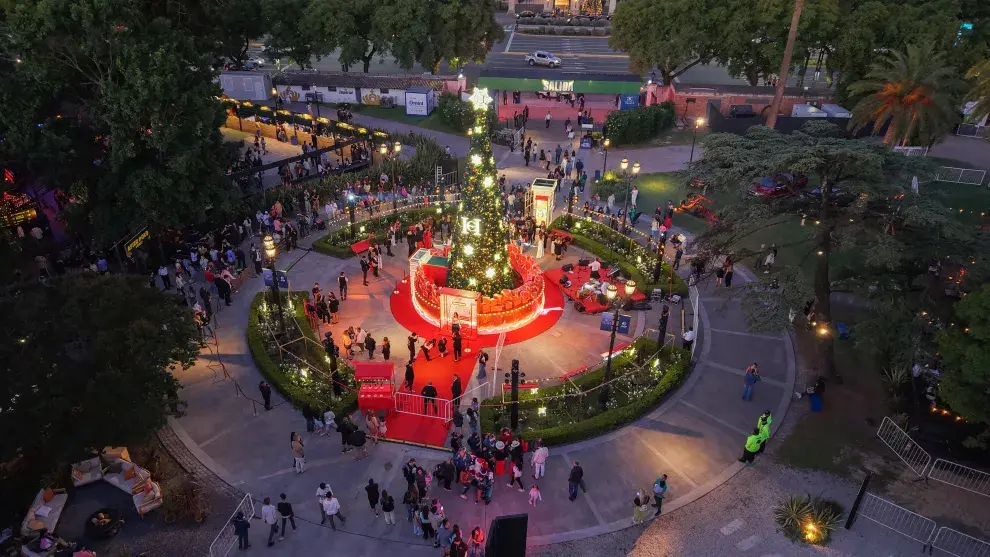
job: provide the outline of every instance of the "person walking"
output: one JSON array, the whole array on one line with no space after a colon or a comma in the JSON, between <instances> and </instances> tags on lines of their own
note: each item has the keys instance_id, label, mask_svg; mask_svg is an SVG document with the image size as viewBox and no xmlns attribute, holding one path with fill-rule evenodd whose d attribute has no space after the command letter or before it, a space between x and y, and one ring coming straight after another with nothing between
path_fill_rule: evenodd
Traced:
<instances>
[{"instance_id":1,"label":"person walking","mask_svg":"<svg viewBox=\"0 0 990 557\"><path fill-rule=\"evenodd\" d=\"M463 349L462 338L459 330L454 332L452 338L453 360L454 362L458 362L461 358L463 353Z\"/></svg>"},{"instance_id":2,"label":"person walking","mask_svg":"<svg viewBox=\"0 0 990 557\"><path fill-rule=\"evenodd\" d=\"M428 406L432 405L434 414L438 416L438 407L436 402L436 398L438 394L436 387L433 386L432 381L428 381L427 385L422 389L420 394L424 399L424 415L428 415Z\"/></svg>"},{"instance_id":3,"label":"person walking","mask_svg":"<svg viewBox=\"0 0 990 557\"><path fill-rule=\"evenodd\" d=\"M538 447L533 451L532 462L534 469L534 479L538 480L545 476L545 466L549 453L549 449L542 444L542 439L537 439Z\"/></svg>"},{"instance_id":4,"label":"person walking","mask_svg":"<svg viewBox=\"0 0 990 557\"><path fill-rule=\"evenodd\" d=\"M161 278L164 290L171 290L171 282L168 267L163 263L158 270L158 274Z\"/></svg>"},{"instance_id":5,"label":"person walking","mask_svg":"<svg viewBox=\"0 0 990 557\"><path fill-rule=\"evenodd\" d=\"M294 432L290 433L290 446L293 458L294 468L297 474L303 473L305 464L304 447L302 439L299 435Z\"/></svg>"},{"instance_id":6,"label":"person walking","mask_svg":"<svg viewBox=\"0 0 990 557\"><path fill-rule=\"evenodd\" d=\"M569 495L568 498L571 502L575 501L578 495L578 489L583 483L583 471L578 461L574 461L568 477L568 491Z\"/></svg>"},{"instance_id":7,"label":"person walking","mask_svg":"<svg viewBox=\"0 0 990 557\"><path fill-rule=\"evenodd\" d=\"M327 518L329 518L332 530L336 530L334 519L335 515L339 520L343 526L346 522L346 517L342 514L340 504L337 498L333 495L332 491L328 491L324 504L324 512Z\"/></svg>"},{"instance_id":8,"label":"person walking","mask_svg":"<svg viewBox=\"0 0 990 557\"><path fill-rule=\"evenodd\" d=\"M253 262L256 275L261 275L263 271L262 270L262 254L260 250L252 243L250 247L251 258Z\"/></svg>"},{"instance_id":9,"label":"person walking","mask_svg":"<svg viewBox=\"0 0 990 557\"><path fill-rule=\"evenodd\" d=\"M548 129L550 128L551 120L552 120L552 116L550 111L548 111L545 117L545 128Z\"/></svg>"},{"instance_id":10,"label":"person walking","mask_svg":"<svg viewBox=\"0 0 990 557\"><path fill-rule=\"evenodd\" d=\"M745 369L744 388L742 394L742 399L747 401L751 400L754 385L761 379L758 369L758 366L755 362Z\"/></svg>"},{"instance_id":11,"label":"person walking","mask_svg":"<svg viewBox=\"0 0 990 557\"><path fill-rule=\"evenodd\" d=\"M761 443L761 434L759 428L754 428L753 433L747 437L744 447L744 451L742 456L738 461L747 464L751 464L754 460L755 456L759 451Z\"/></svg>"},{"instance_id":12,"label":"person walking","mask_svg":"<svg viewBox=\"0 0 990 557\"><path fill-rule=\"evenodd\" d=\"M324 508L324 504L326 500L327 493L331 492L326 483L321 482L318 487L316 491L316 496L320 511L321 517L321 524L325 523L326 517Z\"/></svg>"},{"instance_id":13,"label":"person walking","mask_svg":"<svg viewBox=\"0 0 990 557\"><path fill-rule=\"evenodd\" d=\"M286 531L286 526L287 520L291 525L293 530L297 530L294 520L294 515L291 504L287 500L287 496L285 493L281 493L279 502L277 505L277 510L281 518L281 532L278 540L281 541L284 539L284 535Z\"/></svg>"},{"instance_id":14,"label":"person walking","mask_svg":"<svg viewBox=\"0 0 990 557\"><path fill-rule=\"evenodd\" d=\"M381 497L378 484L373 479L369 479L368 485L365 488L371 509L375 512L375 516L379 517L379 512L377 507Z\"/></svg>"},{"instance_id":15,"label":"person walking","mask_svg":"<svg viewBox=\"0 0 990 557\"><path fill-rule=\"evenodd\" d=\"M381 509L385 516L385 521L387 525L395 525L395 518L394 514L395 504L393 497L388 494L387 490L381 490Z\"/></svg>"},{"instance_id":16,"label":"person walking","mask_svg":"<svg viewBox=\"0 0 990 557\"><path fill-rule=\"evenodd\" d=\"M689 326L687 331L682 334L682 348L690 352L696 337L696 333L693 328L693 326Z\"/></svg>"},{"instance_id":17,"label":"person walking","mask_svg":"<svg viewBox=\"0 0 990 557\"><path fill-rule=\"evenodd\" d=\"M521 480L523 472L517 461L513 460L512 459L509 474L510 480L506 487L512 487L514 483L519 485L518 492L525 492L525 488Z\"/></svg>"},{"instance_id":18,"label":"person walking","mask_svg":"<svg viewBox=\"0 0 990 557\"><path fill-rule=\"evenodd\" d=\"M274 546L275 542L275 535L279 532L277 522L276 507L272 505L270 497L265 497L263 506L261 510L262 519L269 527L269 536L267 546L270 547Z\"/></svg>"},{"instance_id":19,"label":"person walking","mask_svg":"<svg viewBox=\"0 0 990 557\"><path fill-rule=\"evenodd\" d=\"M264 404L265 410L271 410L271 394L272 390L270 384L263 380L259 384L259 388Z\"/></svg>"},{"instance_id":20,"label":"person walking","mask_svg":"<svg viewBox=\"0 0 990 557\"><path fill-rule=\"evenodd\" d=\"M537 484L534 484L529 491L529 500L528 504L535 507L537 504L537 502L542 500L542 496Z\"/></svg>"},{"instance_id":21,"label":"person walking","mask_svg":"<svg viewBox=\"0 0 990 557\"><path fill-rule=\"evenodd\" d=\"M403 386L407 391L411 392L413 391L414 377L413 361L409 361L406 365L405 369L404 378L404 382Z\"/></svg>"},{"instance_id":22,"label":"person walking","mask_svg":"<svg viewBox=\"0 0 990 557\"><path fill-rule=\"evenodd\" d=\"M238 511L232 522L235 534L238 539L238 550L247 550L250 546L248 535L250 524L248 520L244 516L244 512Z\"/></svg>"},{"instance_id":23,"label":"person walking","mask_svg":"<svg viewBox=\"0 0 990 557\"><path fill-rule=\"evenodd\" d=\"M469 548L469 557L485 557L485 536L483 530L479 527L475 527L472 531L468 544Z\"/></svg>"},{"instance_id":24,"label":"person walking","mask_svg":"<svg viewBox=\"0 0 990 557\"><path fill-rule=\"evenodd\" d=\"M467 417L469 426L471 430L472 434L477 434L479 425L478 420L478 416L473 408L468 408L466 412Z\"/></svg>"},{"instance_id":25,"label":"person walking","mask_svg":"<svg viewBox=\"0 0 990 557\"><path fill-rule=\"evenodd\" d=\"M764 274L769 274L774 264L778 249L773 243L764 261Z\"/></svg>"},{"instance_id":26,"label":"person walking","mask_svg":"<svg viewBox=\"0 0 990 557\"><path fill-rule=\"evenodd\" d=\"M655 517L660 515L662 506L662 502L665 497L665 494L668 488L667 481L667 474L663 474L656 479L653 489L655 503L653 505L657 510L654 516Z\"/></svg>"},{"instance_id":27,"label":"person walking","mask_svg":"<svg viewBox=\"0 0 990 557\"><path fill-rule=\"evenodd\" d=\"M409 351L410 356L409 358L410 364L415 361L416 357L416 343L420 340L416 332L414 332L407 338L407 347Z\"/></svg>"},{"instance_id":28,"label":"person walking","mask_svg":"<svg viewBox=\"0 0 990 557\"><path fill-rule=\"evenodd\" d=\"M343 271L339 273L338 279L338 283L340 298L342 301L347 299L348 281Z\"/></svg>"},{"instance_id":29,"label":"person walking","mask_svg":"<svg viewBox=\"0 0 990 557\"><path fill-rule=\"evenodd\" d=\"M458 374L454 373L453 376L453 380L451 388L452 398L452 406L455 411L459 408L461 400L462 390L461 380Z\"/></svg>"},{"instance_id":30,"label":"person walking","mask_svg":"<svg viewBox=\"0 0 990 557\"><path fill-rule=\"evenodd\" d=\"M327 298L326 303L329 313L331 317L331 324L335 324L339 323L339 312L340 302L333 293L329 293ZM346 292L346 285L344 289Z\"/></svg>"}]
</instances>

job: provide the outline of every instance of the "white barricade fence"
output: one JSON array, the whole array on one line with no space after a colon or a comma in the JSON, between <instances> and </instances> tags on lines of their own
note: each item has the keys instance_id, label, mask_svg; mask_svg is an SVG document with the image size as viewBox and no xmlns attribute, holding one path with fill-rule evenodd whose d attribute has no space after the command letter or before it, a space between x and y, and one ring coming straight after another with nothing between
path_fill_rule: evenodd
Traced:
<instances>
[{"instance_id":1,"label":"white barricade fence","mask_svg":"<svg viewBox=\"0 0 990 557\"><path fill-rule=\"evenodd\" d=\"M242 512L245 519L250 521L255 515L255 511L254 502L250 494L246 494L239 503L210 546L209 551L210 557L223 557L227 556L237 543L237 538L232 523L233 519L237 516L238 512Z\"/></svg>"},{"instance_id":2,"label":"white barricade fence","mask_svg":"<svg viewBox=\"0 0 990 557\"><path fill-rule=\"evenodd\" d=\"M981 540L946 527L941 527L935 535L929 546L929 554L933 555L936 549L956 557L990 557L990 544L985 541Z\"/></svg>"},{"instance_id":3,"label":"white barricade fence","mask_svg":"<svg viewBox=\"0 0 990 557\"><path fill-rule=\"evenodd\" d=\"M928 147L918 146L895 146L894 150L903 154L906 156L926 156L928 152Z\"/></svg>"},{"instance_id":4,"label":"white barricade fence","mask_svg":"<svg viewBox=\"0 0 990 557\"><path fill-rule=\"evenodd\" d=\"M888 417L885 417L877 433L878 437L910 468L919 476L923 477L926 469L931 460L929 453L922 448L905 432Z\"/></svg>"},{"instance_id":5,"label":"white barricade fence","mask_svg":"<svg viewBox=\"0 0 990 557\"><path fill-rule=\"evenodd\" d=\"M395 408L397 412L421 416L448 421L452 420L452 407L451 400L440 398L429 398L417 394L406 392L398 391L394 393L395 403Z\"/></svg>"},{"instance_id":6,"label":"white barricade fence","mask_svg":"<svg viewBox=\"0 0 990 557\"><path fill-rule=\"evenodd\" d=\"M866 518L878 524L922 543L924 550L935 531L936 525L934 521L869 493L865 494L858 511L858 516Z\"/></svg>"},{"instance_id":7,"label":"white barricade fence","mask_svg":"<svg viewBox=\"0 0 990 557\"><path fill-rule=\"evenodd\" d=\"M961 124L957 127L956 134L957 136L977 138L986 138L990 128L976 124Z\"/></svg>"},{"instance_id":8,"label":"white barricade fence","mask_svg":"<svg viewBox=\"0 0 990 557\"><path fill-rule=\"evenodd\" d=\"M935 180L937 181L977 185L981 185L985 177L986 171L984 170L958 168L954 167L944 167L939 167Z\"/></svg>"},{"instance_id":9,"label":"white barricade fence","mask_svg":"<svg viewBox=\"0 0 990 557\"><path fill-rule=\"evenodd\" d=\"M971 468L941 459L937 459L929 470L926 478L954 486L983 496L990 497L990 473Z\"/></svg>"}]
</instances>

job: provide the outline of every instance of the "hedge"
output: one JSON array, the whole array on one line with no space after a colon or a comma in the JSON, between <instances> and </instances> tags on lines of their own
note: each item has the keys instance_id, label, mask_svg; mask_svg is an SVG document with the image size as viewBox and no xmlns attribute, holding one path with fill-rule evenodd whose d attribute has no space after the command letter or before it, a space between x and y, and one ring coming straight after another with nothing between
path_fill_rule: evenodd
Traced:
<instances>
[{"instance_id":1,"label":"hedge","mask_svg":"<svg viewBox=\"0 0 990 557\"><path fill-rule=\"evenodd\" d=\"M330 233L312 243L312 249L320 253L342 259L356 256L349 246L355 241L351 239L349 221L341 229ZM395 219L394 214L389 210L379 216L355 224L356 231L360 231L363 226L365 232L358 232L358 238L363 238L370 234L384 241L386 229ZM450 213L452 209L448 206L399 211L398 215L400 222L405 227L419 222L432 215L437 216L437 208L442 208L445 213Z\"/></svg>"},{"instance_id":2,"label":"hedge","mask_svg":"<svg viewBox=\"0 0 990 557\"><path fill-rule=\"evenodd\" d=\"M629 247L629 238L600 223L594 223L581 219L576 219L574 227L567 227L566 216L560 216L551 223L551 228L566 231L574 237L573 244L585 250L608 263L618 265L624 274L636 282L640 291L649 292L656 288L660 288L665 291L672 288L672 293L684 296L688 296L688 287L675 272L671 283L664 279L671 276L672 269L665 261L662 265L662 277L659 283L652 283L652 274L655 266L656 256L654 250L648 250L637 242L633 241L633 255L637 258L636 262L630 261L630 254L617 251L613 246ZM608 239L608 245L592 237L591 234ZM578 225L584 227L583 231Z\"/></svg>"},{"instance_id":3,"label":"hedge","mask_svg":"<svg viewBox=\"0 0 990 557\"><path fill-rule=\"evenodd\" d=\"M634 144L649 140L674 125L676 120L673 103L668 101L660 104L624 110L613 111L606 117L605 126L608 131L608 137L614 145Z\"/></svg>"},{"instance_id":4,"label":"hedge","mask_svg":"<svg viewBox=\"0 0 990 557\"><path fill-rule=\"evenodd\" d=\"M684 380L689 371L690 355L687 351L671 346L666 347L657 355L655 341L642 337L633 344L636 356L628 356L628 349L613 357L613 377L621 377L633 366L640 365L649 366L649 361L657 356L662 363L653 369L665 368L656 383L628 399L626 404L600 412L590 418L541 428L526 429L524 424L519 432L529 439L542 438L544 443L549 446L561 445L591 438L614 430L641 417L662 401L664 397ZM540 389L537 395L520 394L520 414L531 414L538 406L543 398L566 396L566 404L571 407L581 406L583 399L574 400L578 397L596 397L604 378L605 368L604 364L572 381L552 387ZM504 406L500 397L484 400L481 416L481 425L484 432L495 432L508 422L509 408ZM543 417L543 421L550 421L550 417ZM642 377L635 372L629 375Z\"/></svg>"},{"instance_id":5,"label":"hedge","mask_svg":"<svg viewBox=\"0 0 990 557\"><path fill-rule=\"evenodd\" d=\"M553 26L536 26L532 27L527 27L519 28L515 33L534 35L553 35L576 36L609 36L611 32L610 28L595 27L597 28L581 27Z\"/></svg>"},{"instance_id":6,"label":"hedge","mask_svg":"<svg viewBox=\"0 0 990 557\"><path fill-rule=\"evenodd\" d=\"M299 367L290 356L282 364L277 361L277 348L270 336L264 331L260 322L261 306L265 299L266 292L257 293L252 302L248 321L247 338L252 357L262 375L280 395L297 408L307 406L322 413L328 408L338 415L349 415L357 409L356 390L348 390L339 398L333 397L331 381L322 377L305 377L296 371ZM313 339L317 336L311 327L305 315L304 302L308 292L292 292L293 306L299 333ZM300 356L315 367L330 376L322 349L314 343L307 348L310 357ZM353 369L341 360L339 368L344 383L354 388ZM294 327L291 317L286 315L286 328Z\"/></svg>"}]
</instances>

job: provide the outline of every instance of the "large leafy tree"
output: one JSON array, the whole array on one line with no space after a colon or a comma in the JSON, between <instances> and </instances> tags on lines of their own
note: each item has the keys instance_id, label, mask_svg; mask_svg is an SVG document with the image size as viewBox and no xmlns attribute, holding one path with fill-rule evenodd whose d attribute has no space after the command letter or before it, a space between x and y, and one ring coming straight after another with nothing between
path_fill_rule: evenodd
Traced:
<instances>
[{"instance_id":1,"label":"large leafy tree","mask_svg":"<svg viewBox=\"0 0 990 557\"><path fill-rule=\"evenodd\" d=\"M958 121L958 103L963 86L956 69L946 62L944 55L934 52L932 48L908 45L906 52L892 51L881 61L874 64L864 80L851 84L849 88L851 93L866 95L853 107L850 128L859 129L871 124L875 133L887 124L883 142L888 145L906 145L917 138L923 144L930 144L949 132Z\"/></svg>"},{"instance_id":2,"label":"large leafy tree","mask_svg":"<svg viewBox=\"0 0 990 557\"><path fill-rule=\"evenodd\" d=\"M247 58L247 52L251 41L259 39L267 33L271 27L268 17L272 12L268 8L269 2L258 0L233 0L225 3L218 21L218 29L221 40L222 55L227 59L243 64Z\"/></svg>"},{"instance_id":3,"label":"large leafy tree","mask_svg":"<svg viewBox=\"0 0 990 557\"><path fill-rule=\"evenodd\" d=\"M217 14L199 2L158 3L140 0L60 0L51 2L20 3L5 13L0 28L7 50L22 53L22 61L6 69L0 83L0 96L9 108L0 114L0 127L6 139L0 147L4 159L18 161L23 182L60 189L75 196L66 214L75 231L106 245L147 225L154 230L202 222L208 210L222 211L233 198L230 181L223 175L234 155L218 131L224 117L213 67L220 48L210 19Z\"/></svg>"},{"instance_id":4,"label":"large leafy tree","mask_svg":"<svg viewBox=\"0 0 990 557\"><path fill-rule=\"evenodd\" d=\"M970 421L990 425L990 285L985 284L982 288L967 295L954 306L954 326L941 330L938 335L938 347L945 363L938 395L954 410ZM985 448L990 446L990 428L980 435L967 441L968 445Z\"/></svg>"},{"instance_id":5,"label":"large leafy tree","mask_svg":"<svg viewBox=\"0 0 990 557\"><path fill-rule=\"evenodd\" d=\"M639 73L650 73L655 66L665 86L671 85L674 79L698 63L708 63L717 48L719 31L704 4L688 0L673 0L662 2L651 0L627 0L618 4L612 19L612 34L608 42L611 47L628 53L631 69Z\"/></svg>"},{"instance_id":6,"label":"large leafy tree","mask_svg":"<svg viewBox=\"0 0 990 557\"><path fill-rule=\"evenodd\" d=\"M972 86L966 99L976 103L970 117L974 121L979 121L990 114L990 58L973 66L967 73L967 77L973 81Z\"/></svg>"},{"instance_id":7,"label":"large leafy tree","mask_svg":"<svg viewBox=\"0 0 990 557\"><path fill-rule=\"evenodd\" d=\"M387 53L390 42L388 19L394 7L394 1L372 0L311 0L300 23L301 30L315 46L315 51L327 53L337 50L340 63L346 68L360 62L365 73L370 72L370 65L377 55L380 59Z\"/></svg>"},{"instance_id":8,"label":"large leafy tree","mask_svg":"<svg viewBox=\"0 0 990 557\"><path fill-rule=\"evenodd\" d=\"M312 63L328 53L324 47L326 42L315 33L323 31L304 23L310 4L310 0L269 0L264 3L266 18L270 25L265 46L265 55L273 61L285 58L305 70L312 67Z\"/></svg>"},{"instance_id":9,"label":"large leafy tree","mask_svg":"<svg viewBox=\"0 0 990 557\"><path fill-rule=\"evenodd\" d=\"M715 59L727 68L730 74L744 78L753 86L757 86L761 77L766 78L776 72L783 55L793 2L789 0L763 0L757 8L745 0L727 0L718 4L711 11L711 17L717 31L715 39L718 44Z\"/></svg>"},{"instance_id":10,"label":"large leafy tree","mask_svg":"<svg viewBox=\"0 0 990 557\"><path fill-rule=\"evenodd\" d=\"M783 268L759 283L745 286L744 300L751 311L750 326L758 329L779 330L788 326L795 311L813 294L817 319L826 333L833 322L831 296L835 280L843 279L859 287L876 287L878 278L903 269L926 269L938 247L931 238L950 244L970 237L934 195L923 190L917 195L910 186L916 174L923 182L929 174L928 164L923 159L905 157L884 146L845 138L836 126L813 121L796 133L787 136L764 127L752 127L746 135L714 134L706 138L704 153L695 169L716 187L737 192L755 178L784 172L806 175L820 187L814 195L797 195L770 203L747 196L720 214L720 221L699 239L700 248L716 254L732 253L735 259L747 259L756 253L746 247L749 236L769 229L782 231L780 247L802 248L814 262L811 269ZM832 336L824 333L820 338L820 363L824 372L834 372ZM793 229L801 215L805 215L810 232L802 237ZM838 261L855 261L849 265L839 265Z\"/></svg>"},{"instance_id":11,"label":"large leafy tree","mask_svg":"<svg viewBox=\"0 0 990 557\"><path fill-rule=\"evenodd\" d=\"M190 366L198 352L197 333L190 314L178 298L148 287L145 279L85 274L64 276L46 285L35 282L7 287L0 299L4 343L0 343L0 369L4 369L4 381L0 383L0 430L4 435L0 447L0 462L6 463L3 480L22 483L5 485L4 492L18 493L17 484L36 489L36 477L60 463L71 462L85 456L89 450L144 442L150 434L164 426L168 416L174 412L179 384L169 371L176 366Z\"/></svg>"},{"instance_id":12,"label":"large leafy tree","mask_svg":"<svg viewBox=\"0 0 990 557\"><path fill-rule=\"evenodd\" d=\"M396 0L392 9L386 10L379 20L388 27L391 38L389 50L403 68L411 69L415 62L435 73L439 73L442 60L446 59L452 63L474 62L481 63L495 43L504 37L503 27L496 22L493 0L450 0L446 2L424 2L417 0Z\"/></svg>"}]
</instances>

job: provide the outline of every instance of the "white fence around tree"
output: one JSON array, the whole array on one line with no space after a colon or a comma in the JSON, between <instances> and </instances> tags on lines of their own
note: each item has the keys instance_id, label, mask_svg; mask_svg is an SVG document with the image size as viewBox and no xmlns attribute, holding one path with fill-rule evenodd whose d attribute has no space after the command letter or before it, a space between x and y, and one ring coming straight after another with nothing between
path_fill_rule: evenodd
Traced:
<instances>
[{"instance_id":1,"label":"white fence around tree","mask_svg":"<svg viewBox=\"0 0 990 557\"><path fill-rule=\"evenodd\" d=\"M931 460L931 456L904 431L888 417L885 417L877 433L878 437L912 470L922 478Z\"/></svg>"},{"instance_id":2,"label":"white fence around tree","mask_svg":"<svg viewBox=\"0 0 990 557\"><path fill-rule=\"evenodd\" d=\"M990 557L990 544L984 541L962 533L956 530L945 527L940 527L929 545L929 554L934 555L935 549L956 557Z\"/></svg>"},{"instance_id":3,"label":"white fence around tree","mask_svg":"<svg viewBox=\"0 0 990 557\"><path fill-rule=\"evenodd\" d=\"M990 473L965 466L941 459L937 459L928 471L926 478L948 484L983 496L990 497Z\"/></svg>"},{"instance_id":4,"label":"white fence around tree","mask_svg":"<svg viewBox=\"0 0 990 557\"><path fill-rule=\"evenodd\" d=\"M922 543L922 551L927 546L936 530L936 523L932 520L916 513L910 511L891 502L866 492L858 511L858 516L868 519L882 526Z\"/></svg>"},{"instance_id":5,"label":"white fence around tree","mask_svg":"<svg viewBox=\"0 0 990 557\"><path fill-rule=\"evenodd\" d=\"M956 134L957 136L977 138L986 138L988 134L988 127L975 124L961 124L957 127Z\"/></svg>"},{"instance_id":6,"label":"white fence around tree","mask_svg":"<svg viewBox=\"0 0 990 557\"><path fill-rule=\"evenodd\" d=\"M936 181L975 185L982 185L986 174L985 170L959 168L953 167L944 167L940 167L936 175Z\"/></svg>"},{"instance_id":7,"label":"white fence around tree","mask_svg":"<svg viewBox=\"0 0 990 557\"><path fill-rule=\"evenodd\" d=\"M255 511L254 502L250 494L246 494L239 503L210 546L209 551L210 557L223 557L227 556L237 543L237 538L233 527L232 522L239 512L243 513L245 519L250 520L255 516Z\"/></svg>"}]
</instances>

